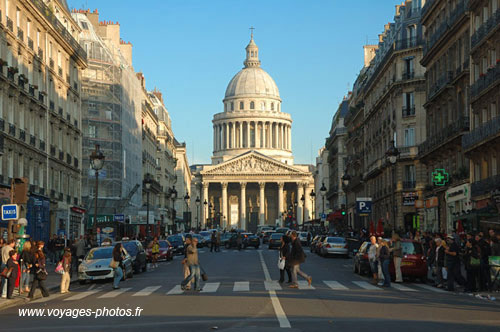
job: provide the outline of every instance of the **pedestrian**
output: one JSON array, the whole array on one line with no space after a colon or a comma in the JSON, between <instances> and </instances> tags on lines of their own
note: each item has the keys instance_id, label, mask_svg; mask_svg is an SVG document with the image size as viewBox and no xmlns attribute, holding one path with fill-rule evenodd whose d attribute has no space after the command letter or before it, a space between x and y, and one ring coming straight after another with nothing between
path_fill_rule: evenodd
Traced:
<instances>
[{"instance_id":1,"label":"pedestrian","mask_svg":"<svg viewBox=\"0 0 500 332\"><path fill-rule=\"evenodd\" d=\"M288 287L293 288L298 288L298 284L297 275L298 274L308 281L308 284L311 285L312 281L312 277L300 270L300 264L304 263L306 256L301 245L300 241L297 236L297 232L292 230L291 235L292 247L290 255L290 263L292 275L292 284Z\"/></svg>"},{"instance_id":2,"label":"pedestrian","mask_svg":"<svg viewBox=\"0 0 500 332\"><path fill-rule=\"evenodd\" d=\"M488 290L490 284L491 278L488 258L491 254L491 247L484 237L482 232L476 235L476 240L480 249L481 253L480 268L479 272L480 276L480 283L479 281L480 287L479 291L484 291Z\"/></svg>"},{"instance_id":3,"label":"pedestrian","mask_svg":"<svg viewBox=\"0 0 500 332\"><path fill-rule=\"evenodd\" d=\"M285 261L283 269L280 269L280 276L279 283L283 283L284 281L284 275L285 271L286 271L288 278L288 284L292 283L292 279L290 267L289 263L290 253L290 239L287 235L283 235L281 239L280 255L280 259Z\"/></svg>"},{"instance_id":4,"label":"pedestrian","mask_svg":"<svg viewBox=\"0 0 500 332\"><path fill-rule=\"evenodd\" d=\"M60 233L59 236L56 238L54 248L55 246L55 258L54 263L56 264L61 260L62 256L65 246L65 240Z\"/></svg>"},{"instance_id":5,"label":"pedestrian","mask_svg":"<svg viewBox=\"0 0 500 332\"><path fill-rule=\"evenodd\" d=\"M69 292L69 288L71 277L72 256L70 248L66 248L65 247L63 256L60 263L62 264L63 269L63 273L61 277L60 292L62 294L67 293Z\"/></svg>"},{"instance_id":6,"label":"pedestrian","mask_svg":"<svg viewBox=\"0 0 500 332\"><path fill-rule=\"evenodd\" d=\"M43 297L48 297L50 295L45 285L45 281L48 274L46 268L46 257L43 251L44 245L45 245L43 241L38 241L36 244L36 250L34 254L32 270L30 271L33 275L33 281L30 287L30 291L28 295L28 299L33 299L36 288L40 288Z\"/></svg>"},{"instance_id":7,"label":"pedestrian","mask_svg":"<svg viewBox=\"0 0 500 332\"><path fill-rule=\"evenodd\" d=\"M384 278L384 282L382 286L383 287L390 287L391 285L391 278L389 270L390 258L390 254L388 246L388 242L382 239L381 243L382 245L380 249L379 258L382 266L382 270Z\"/></svg>"},{"instance_id":8,"label":"pedestrian","mask_svg":"<svg viewBox=\"0 0 500 332\"><path fill-rule=\"evenodd\" d=\"M378 267L377 252L378 246L377 241L375 236L371 236L370 239L371 244L368 250L368 258L370 266L370 269L372 273L373 279L373 284L377 284L378 280Z\"/></svg>"},{"instance_id":9,"label":"pedestrian","mask_svg":"<svg viewBox=\"0 0 500 332\"><path fill-rule=\"evenodd\" d=\"M403 254L402 250L402 246L399 235L395 232L392 236L390 252L391 252L393 256L393 260L395 271L396 278L395 281L397 283L402 283L403 281L401 267L401 263Z\"/></svg>"},{"instance_id":10,"label":"pedestrian","mask_svg":"<svg viewBox=\"0 0 500 332\"><path fill-rule=\"evenodd\" d=\"M182 262L183 268L183 276L184 280L188 278L190 274L190 270L188 265L187 262L187 250L190 245L191 245L192 237L191 235L187 235L185 240L184 247L184 258ZM188 290L191 288L191 281L190 281L186 284L185 288Z\"/></svg>"},{"instance_id":11,"label":"pedestrian","mask_svg":"<svg viewBox=\"0 0 500 332\"><path fill-rule=\"evenodd\" d=\"M477 289L477 283L479 279L480 257L480 249L475 240L468 237L465 248L464 259L464 264L467 275L467 279L466 286L464 292L475 292Z\"/></svg>"},{"instance_id":12,"label":"pedestrian","mask_svg":"<svg viewBox=\"0 0 500 332\"><path fill-rule=\"evenodd\" d=\"M22 294L24 288L24 292L29 293L29 287L31 280L31 269L33 262L32 244L30 241L26 241L23 246L23 249L20 256L22 273L20 287L19 285L20 294Z\"/></svg>"},{"instance_id":13,"label":"pedestrian","mask_svg":"<svg viewBox=\"0 0 500 332\"><path fill-rule=\"evenodd\" d=\"M217 240L216 231L214 230L211 235L211 243L210 252L216 251L216 244Z\"/></svg>"},{"instance_id":14,"label":"pedestrian","mask_svg":"<svg viewBox=\"0 0 500 332\"><path fill-rule=\"evenodd\" d=\"M217 233L216 249L217 252L220 252L221 236L221 234L219 230Z\"/></svg>"},{"instance_id":15,"label":"pedestrian","mask_svg":"<svg viewBox=\"0 0 500 332\"><path fill-rule=\"evenodd\" d=\"M112 260L110 264L110 267L114 269L114 274L113 289L119 289L119 284L124 275L123 268L123 257L122 253L123 251L123 247L121 243L117 243L114 247L112 254Z\"/></svg>"},{"instance_id":16,"label":"pedestrian","mask_svg":"<svg viewBox=\"0 0 500 332\"><path fill-rule=\"evenodd\" d=\"M16 251L12 249L9 253L9 258L7 262L6 266L8 270L8 273L10 273L6 279L7 287L7 299L12 299L12 297L18 275L18 271L19 265L16 259L17 255Z\"/></svg>"},{"instance_id":17,"label":"pedestrian","mask_svg":"<svg viewBox=\"0 0 500 332\"><path fill-rule=\"evenodd\" d=\"M460 271L459 252L460 250L452 235L448 235L446 240L449 247L445 249L445 263L447 270L447 291L454 291L454 285L455 281L459 282L461 276Z\"/></svg>"},{"instance_id":18,"label":"pedestrian","mask_svg":"<svg viewBox=\"0 0 500 332\"><path fill-rule=\"evenodd\" d=\"M194 291L198 292L202 290L200 286L200 269L198 257L198 252L197 248L198 240L197 238L193 238L190 245L186 248L186 261L185 263L189 268L190 273L188 277L183 280L181 284L181 289L185 291L189 282L194 279Z\"/></svg>"},{"instance_id":19,"label":"pedestrian","mask_svg":"<svg viewBox=\"0 0 500 332\"><path fill-rule=\"evenodd\" d=\"M445 249L443 245L443 242L441 238L437 237L435 240L436 245L435 264L436 288L440 288L444 287L444 278L443 273L445 257Z\"/></svg>"},{"instance_id":20,"label":"pedestrian","mask_svg":"<svg viewBox=\"0 0 500 332\"><path fill-rule=\"evenodd\" d=\"M427 250L426 253L426 259L428 272L428 276L430 275L431 277L435 276L434 272L434 268L436 260L436 242L432 239L430 239L429 245Z\"/></svg>"},{"instance_id":21,"label":"pedestrian","mask_svg":"<svg viewBox=\"0 0 500 332\"><path fill-rule=\"evenodd\" d=\"M9 252L15 248L15 239L12 238L7 241L2 248L1 253L2 262L0 267L0 271L3 271L6 266L7 268L7 263L10 257ZM1 278L1 297L3 298L7 298L8 282L9 281L5 278Z\"/></svg>"},{"instance_id":22,"label":"pedestrian","mask_svg":"<svg viewBox=\"0 0 500 332\"><path fill-rule=\"evenodd\" d=\"M237 245L239 252L242 248L242 236L241 232L238 232L237 235Z\"/></svg>"},{"instance_id":23,"label":"pedestrian","mask_svg":"<svg viewBox=\"0 0 500 332\"><path fill-rule=\"evenodd\" d=\"M384 278L382 268L382 263L380 259L380 251L382 247L382 241L383 241L382 237L378 237L377 240L377 250L376 254L377 266L377 274L379 282L378 285L381 286L382 286L384 282Z\"/></svg>"},{"instance_id":24,"label":"pedestrian","mask_svg":"<svg viewBox=\"0 0 500 332\"><path fill-rule=\"evenodd\" d=\"M500 256L500 232L498 232L492 237L491 242L491 256Z\"/></svg>"},{"instance_id":25,"label":"pedestrian","mask_svg":"<svg viewBox=\"0 0 500 332\"><path fill-rule=\"evenodd\" d=\"M158 241L158 237L157 239L156 235L150 245L152 256L152 266L154 267L158 267L158 266L157 262L160 251L160 245Z\"/></svg>"}]
</instances>

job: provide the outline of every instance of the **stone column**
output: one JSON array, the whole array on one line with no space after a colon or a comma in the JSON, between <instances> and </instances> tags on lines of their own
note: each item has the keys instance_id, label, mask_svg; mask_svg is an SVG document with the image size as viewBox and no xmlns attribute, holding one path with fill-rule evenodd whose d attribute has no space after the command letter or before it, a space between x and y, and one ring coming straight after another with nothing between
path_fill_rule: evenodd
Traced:
<instances>
[{"instance_id":1,"label":"stone column","mask_svg":"<svg viewBox=\"0 0 500 332\"><path fill-rule=\"evenodd\" d=\"M227 182L223 182L221 183L222 189L222 206L223 222L225 219L225 223L226 224L222 225L224 229L227 227L227 224L229 220L228 214L228 203L227 190L228 184Z\"/></svg>"},{"instance_id":2,"label":"stone column","mask_svg":"<svg viewBox=\"0 0 500 332\"><path fill-rule=\"evenodd\" d=\"M202 195L200 205L201 212L200 213L200 217L199 224L201 228L204 228L207 216L207 213L205 204L202 204L207 200L208 202L208 195L209 183L202 183Z\"/></svg>"},{"instance_id":3,"label":"stone column","mask_svg":"<svg viewBox=\"0 0 500 332\"><path fill-rule=\"evenodd\" d=\"M231 141L232 143L231 148L235 149L236 137L236 131L235 126L236 122L235 122L230 123L232 124L232 134Z\"/></svg>"},{"instance_id":4,"label":"stone column","mask_svg":"<svg viewBox=\"0 0 500 332\"><path fill-rule=\"evenodd\" d=\"M228 150L229 148L229 123L225 123L225 129L226 127L225 136L225 149Z\"/></svg>"},{"instance_id":5,"label":"stone column","mask_svg":"<svg viewBox=\"0 0 500 332\"><path fill-rule=\"evenodd\" d=\"M259 224L264 226L265 222L265 182L259 182L260 193L259 206Z\"/></svg>"},{"instance_id":6,"label":"stone column","mask_svg":"<svg viewBox=\"0 0 500 332\"><path fill-rule=\"evenodd\" d=\"M255 147L258 148L260 147L260 137L259 122L256 122L255 125L255 131L254 129L255 135Z\"/></svg>"},{"instance_id":7,"label":"stone column","mask_svg":"<svg viewBox=\"0 0 500 332\"><path fill-rule=\"evenodd\" d=\"M241 182L240 185L241 192L240 195L240 199L241 203L240 208L240 228L246 230L246 182Z\"/></svg>"},{"instance_id":8,"label":"stone column","mask_svg":"<svg viewBox=\"0 0 500 332\"><path fill-rule=\"evenodd\" d=\"M297 203L298 201L297 210L297 224L299 225L303 224L303 210L304 208L301 198L304 193L304 189L301 183L297 183ZM305 200L304 203L305 205Z\"/></svg>"},{"instance_id":9,"label":"stone column","mask_svg":"<svg viewBox=\"0 0 500 332\"><path fill-rule=\"evenodd\" d=\"M304 194L305 196L306 208L305 213L305 217L306 221L309 220L314 219L314 217L312 214L312 209L313 203L310 194L314 187L308 183L306 183L305 186L306 189Z\"/></svg>"},{"instance_id":10,"label":"stone column","mask_svg":"<svg viewBox=\"0 0 500 332\"><path fill-rule=\"evenodd\" d=\"M284 186L284 182L278 182L278 215L280 219L280 226L284 226L282 224L283 222L282 215L281 215L284 210L283 205L283 199L284 191L283 193Z\"/></svg>"},{"instance_id":11,"label":"stone column","mask_svg":"<svg viewBox=\"0 0 500 332\"><path fill-rule=\"evenodd\" d=\"M291 130L291 126L289 126L289 134L288 132L289 138L289 149L291 152L292 148L292 139Z\"/></svg>"},{"instance_id":12,"label":"stone column","mask_svg":"<svg viewBox=\"0 0 500 332\"><path fill-rule=\"evenodd\" d=\"M238 148L243 148L243 125L241 121L239 123L239 141Z\"/></svg>"},{"instance_id":13,"label":"stone column","mask_svg":"<svg viewBox=\"0 0 500 332\"><path fill-rule=\"evenodd\" d=\"M213 151L216 151L216 125L214 125L213 128Z\"/></svg>"},{"instance_id":14,"label":"stone column","mask_svg":"<svg viewBox=\"0 0 500 332\"><path fill-rule=\"evenodd\" d=\"M251 146L250 137L251 136L250 133L250 121L247 121L247 131L246 135L247 139L247 143L246 148L249 148Z\"/></svg>"}]
</instances>

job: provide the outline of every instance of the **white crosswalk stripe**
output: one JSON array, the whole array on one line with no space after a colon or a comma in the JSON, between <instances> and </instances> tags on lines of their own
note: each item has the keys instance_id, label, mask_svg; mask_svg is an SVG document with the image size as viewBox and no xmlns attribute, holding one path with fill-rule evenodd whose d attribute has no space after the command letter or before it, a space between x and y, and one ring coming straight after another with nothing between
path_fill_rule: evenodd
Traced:
<instances>
[{"instance_id":1,"label":"white crosswalk stripe","mask_svg":"<svg viewBox=\"0 0 500 332\"><path fill-rule=\"evenodd\" d=\"M150 286L145 288L140 291L139 291L132 295L133 296L147 296L151 294L155 291L161 287L162 286Z\"/></svg>"},{"instance_id":2,"label":"white crosswalk stripe","mask_svg":"<svg viewBox=\"0 0 500 332\"><path fill-rule=\"evenodd\" d=\"M176 295L183 294L184 291L181 289L181 285L177 285L169 291L168 290L167 295Z\"/></svg>"},{"instance_id":3,"label":"white crosswalk stripe","mask_svg":"<svg viewBox=\"0 0 500 332\"><path fill-rule=\"evenodd\" d=\"M391 283L391 287L400 291L406 291L415 292L418 290L411 288L410 288L398 283Z\"/></svg>"},{"instance_id":4,"label":"white crosswalk stripe","mask_svg":"<svg viewBox=\"0 0 500 332\"><path fill-rule=\"evenodd\" d=\"M64 301L70 301L79 300L94 294L99 292L101 290L100 288L96 288L96 289L85 291L77 294L68 298L64 299Z\"/></svg>"},{"instance_id":5,"label":"white crosswalk stripe","mask_svg":"<svg viewBox=\"0 0 500 332\"><path fill-rule=\"evenodd\" d=\"M303 280L299 280L301 281L298 281L298 285L299 289L304 290L314 290L315 288L311 285L309 285L307 281Z\"/></svg>"},{"instance_id":6,"label":"white crosswalk stripe","mask_svg":"<svg viewBox=\"0 0 500 332\"><path fill-rule=\"evenodd\" d=\"M114 290L106 293L98 297L99 298L112 298L116 297L121 294L133 288L122 288L120 289Z\"/></svg>"},{"instance_id":7,"label":"white crosswalk stripe","mask_svg":"<svg viewBox=\"0 0 500 332\"><path fill-rule=\"evenodd\" d=\"M353 281L354 284L364 289L369 290L380 290L382 289L373 285L368 282L364 281Z\"/></svg>"},{"instance_id":8,"label":"white crosswalk stripe","mask_svg":"<svg viewBox=\"0 0 500 332\"><path fill-rule=\"evenodd\" d=\"M235 282L234 284L233 291L236 292L244 291L248 291L250 290L249 281L244 281L242 282Z\"/></svg>"},{"instance_id":9,"label":"white crosswalk stripe","mask_svg":"<svg viewBox=\"0 0 500 332\"><path fill-rule=\"evenodd\" d=\"M441 293L446 293L448 292L444 290L439 288L424 284L411 284L414 286L424 289L434 292Z\"/></svg>"},{"instance_id":10,"label":"white crosswalk stripe","mask_svg":"<svg viewBox=\"0 0 500 332\"><path fill-rule=\"evenodd\" d=\"M336 281L323 281L327 286L334 290L347 290L349 289L345 286Z\"/></svg>"},{"instance_id":11,"label":"white crosswalk stripe","mask_svg":"<svg viewBox=\"0 0 500 332\"><path fill-rule=\"evenodd\" d=\"M202 289L201 293L212 293L216 292L220 285L220 282L215 282L217 283L206 283L203 287L203 291Z\"/></svg>"},{"instance_id":12,"label":"white crosswalk stripe","mask_svg":"<svg viewBox=\"0 0 500 332\"><path fill-rule=\"evenodd\" d=\"M280 290L282 289L280 283L279 285L278 281L264 281L265 288L267 291L272 290Z\"/></svg>"}]
</instances>

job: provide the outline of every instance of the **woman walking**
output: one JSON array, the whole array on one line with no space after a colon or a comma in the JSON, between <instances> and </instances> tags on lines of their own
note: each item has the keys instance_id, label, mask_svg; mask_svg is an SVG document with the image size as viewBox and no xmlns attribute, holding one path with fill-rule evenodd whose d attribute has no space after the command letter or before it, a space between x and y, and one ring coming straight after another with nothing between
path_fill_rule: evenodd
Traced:
<instances>
[{"instance_id":1,"label":"woman walking","mask_svg":"<svg viewBox=\"0 0 500 332\"><path fill-rule=\"evenodd\" d=\"M29 293L29 286L31 282L31 275L32 277L31 271L33 260L32 244L30 241L26 241L24 244L20 259L21 259L21 266L22 272L20 288L20 293L22 294L24 288L24 292Z\"/></svg>"},{"instance_id":2,"label":"woman walking","mask_svg":"<svg viewBox=\"0 0 500 332\"><path fill-rule=\"evenodd\" d=\"M70 275L71 269L72 256L71 249L67 247L68 248L65 248L63 256L61 262L63 269L63 273L61 277L61 281L60 290L61 294L68 293L69 291L70 279L71 279Z\"/></svg>"},{"instance_id":3,"label":"woman walking","mask_svg":"<svg viewBox=\"0 0 500 332\"><path fill-rule=\"evenodd\" d=\"M36 245L36 250L34 254L32 268L31 272L34 277L30 289L28 296L29 299L33 299L34 293L36 288L40 288L43 297L47 297L50 295L45 285L45 280L47 276L46 265L46 258L43 252L44 245L44 241L38 241Z\"/></svg>"},{"instance_id":4,"label":"woman walking","mask_svg":"<svg viewBox=\"0 0 500 332\"><path fill-rule=\"evenodd\" d=\"M390 254L387 241L383 240L382 241L382 245L380 249L380 253L379 257L382 265L382 270L384 277L384 282L382 286L383 287L390 287L391 284L389 268L390 260Z\"/></svg>"},{"instance_id":5,"label":"woman walking","mask_svg":"<svg viewBox=\"0 0 500 332\"><path fill-rule=\"evenodd\" d=\"M284 235L283 235L281 239L280 255L280 259L285 261L284 264L284 268L280 270L280 276L279 283L283 283L284 281L284 275L285 271L287 272L288 280L289 285L292 281L292 277L289 263L290 251L290 246L289 244L290 240L288 236Z\"/></svg>"},{"instance_id":6,"label":"woman walking","mask_svg":"<svg viewBox=\"0 0 500 332\"><path fill-rule=\"evenodd\" d=\"M17 255L16 251L12 249L9 253L9 258L7 262L7 267L10 272L10 276L8 278L7 283L8 281L7 292L7 297L8 299L12 299L12 297L18 275L18 263L16 259Z\"/></svg>"},{"instance_id":7,"label":"woman walking","mask_svg":"<svg viewBox=\"0 0 500 332\"><path fill-rule=\"evenodd\" d=\"M391 244L392 246L390 250L391 253L392 251L396 278L395 282L400 283L404 282L403 281L401 269L402 253L402 246L399 235L395 232L392 236Z\"/></svg>"},{"instance_id":8,"label":"woman walking","mask_svg":"<svg viewBox=\"0 0 500 332\"><path fill-rule=\"evenodd\" d=\"M122 252L123 248L121 243L119 243L115 245L115 246L112 253L112 261L110 266L113 268L114 272L114 276L113 289L119 289L119 284L121 280L123 277L123 265L122 263L123 259Z\"/></svg>"},{"instance_id":9,"label":"woman walking","mask_svg":"<svg viewBox=\"0 0 500 332\"><path fill-rule=\"evenodd\" d=\"M305 254L303 250L299 239L296 231L292 231L291 236L292 243L292 247L290 257L290 264L292 272L292 284L288 287L293 288L298 288L298 284L297 275L298 274L307 280L309 287L312 282L312 277L300 270L300 264L305 263Z\"/></svg>"}]
</instances>

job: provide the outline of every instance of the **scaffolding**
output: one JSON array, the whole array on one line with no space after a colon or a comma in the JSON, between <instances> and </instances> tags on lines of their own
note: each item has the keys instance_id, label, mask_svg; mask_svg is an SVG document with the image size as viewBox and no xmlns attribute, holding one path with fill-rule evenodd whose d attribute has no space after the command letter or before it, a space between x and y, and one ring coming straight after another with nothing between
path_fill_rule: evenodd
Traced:
<instances>
[{"instance_id":1,"label":"scaffolding","mask_svg":"<svg viewBox=\"0 0 500 332\"><path fill-rule=\"evenodd\" d=\"M90 154L98 143L105 157L104 167L99 174L98 210L101 215L123 214L126 207L141 207L141 189L134 191L135 186L142 187L142 153L141 130L141 99L142 87L133 69L121 52L119 48L109 40L100 37L97 32L98 27L94 27L84 11L73 12L73 17L82 28L80 43L87 52L88 58L88 68L84 71L82 79L82 124L83 136L82 159L83 163L82 186L82 196L85 206L89 209L93 209L94 199L95 174L90 165ZM123 201L132 193L130 200L124 206Z\"/></svg>"}]
</instances>

